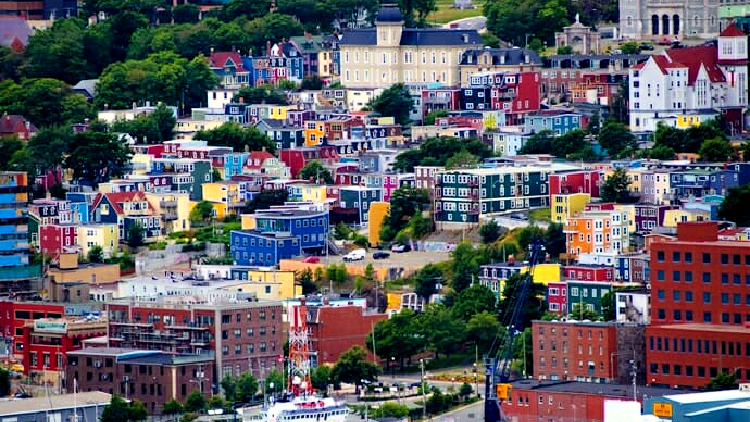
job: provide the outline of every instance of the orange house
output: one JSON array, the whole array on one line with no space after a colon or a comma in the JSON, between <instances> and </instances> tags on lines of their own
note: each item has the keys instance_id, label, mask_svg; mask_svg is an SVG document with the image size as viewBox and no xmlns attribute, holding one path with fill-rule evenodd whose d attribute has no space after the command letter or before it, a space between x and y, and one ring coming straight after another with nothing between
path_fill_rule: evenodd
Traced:
<instances>
[{"instance_id":1,"label":"orange house","mask_svg":"<svg viewBox=\"0 0 750 422\"><path fill-rule=\"evenodd\" d=\"M568 218L564 228L567 250L568 254L575 256L592 253L621 253L627 248L629 238L627 214L617 210L598 210L594 211L586 211L578 216Z\"/></svg>"}]
</instances>

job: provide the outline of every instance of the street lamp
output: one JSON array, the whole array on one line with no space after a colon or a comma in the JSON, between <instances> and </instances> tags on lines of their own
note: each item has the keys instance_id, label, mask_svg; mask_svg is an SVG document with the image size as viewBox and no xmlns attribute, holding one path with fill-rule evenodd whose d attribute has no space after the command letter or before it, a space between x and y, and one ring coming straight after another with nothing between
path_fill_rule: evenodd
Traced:
<instances>
[{"instance_id":1,"label":"street lamp","mask_svg":"<svg viewBox=\"0 0 750 422\"><path fill-rule=\"evenodd\" d=\"M426 399L425 376L424 363L424 359L420 358L421 376L421 384L423 409L422 416L422 420L426 419Z\"/></svg>"},{"instance_id":2,"label":"street lamp","mask_svg":"<svg viewBox=\"0 0 750 422\"><path fill-rule=\"evenodd\" d=\"M480 397L478 387L478 379L477 364L475 361L473 365L473 370L475 382L475 392L477 395L477 397Z\"/></svg>"},{"instance_id":3,"label":"street lamp","mask_svg":"<svg viewBox=\"0 0 750 422\"><path fill-rule=\"evenodd\" d=\"M395 357L392 356L390 361L392 376L393 379L395 379Z\"/></svg>"}]
</instances>

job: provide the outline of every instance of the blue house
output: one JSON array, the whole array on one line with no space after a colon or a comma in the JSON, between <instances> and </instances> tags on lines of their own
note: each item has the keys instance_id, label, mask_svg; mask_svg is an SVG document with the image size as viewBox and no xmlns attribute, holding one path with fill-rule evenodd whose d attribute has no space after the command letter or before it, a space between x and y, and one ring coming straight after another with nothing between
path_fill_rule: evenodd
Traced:
<instances>
[{"instance_id":1,"label":"blue house","mask_svg":"<svg viewBox=\"0 0 750 422\"><path fill-rule=\"evenodd\" d=\"M66 200L70 202L71 209L77 217L79 222L83 224L90 222L90 216L91 206L98 194L97 192L66 192Z\"/></svg>"},{"instance_id":2,"label":"blue house","mask_svg":"<svg viewBox=\"0 0 750 422\"><path fill-rule=\"evenodd\" d=\"M259 121L256 126L258 130L266 134L271 140L275 142L279 150L304 146L304 129L301 127L295 127L284 120L263 118Z\"/></svg>"},{"instance_id":3,"label":"blue house","mask_svg":"<svg viewBox=\"0 0 750 422\"><path fill-rule=\"evenodd\" d=\"M250 230L246 231L230 231L230 249L231 253L234 258L236 265L249 266L247 265L260 266L276 266L281 259L289 259L301 255L300 243L298 238L287 233L266 233L256 230Z\"/></svg>"},{"instance_id":4,"label":"blue house","mask_svg":"<svg viewBox=\"0 0 750 422\"><path fill-rule=\"evenodd\" d=\"M370 188L362 186L342 186L340 189L339 203L341 208L346 209L353 209L357 210L357 218L354 224L363 225L368 221L368 212L372 203L382 201L382 188Z\"/></svg>"},{"instance_id":5,"label":"blue house","mask_svg":"<svg viewBox=\"0 0 750 422\"><path fill-rule=\"evenodd\" d=\"M548 129L558 136L576 129L582 129L582 117L580 114L566 113L561 114L547 115L532 115L526 116L524 123L524 132L529 133L537 133Z\"/></svg>"},{"instance_id":6,"label":"blue house","mask_svg":"<svg viewBox=\"0 0 750 422\"><path fill-rule=\"evenodd\" d=\"M329 217L328 210L323 211L284 207L283 206L264 210L257 210L253 216L255 223L255 228L251 230L231 231L230 236L230 251L238 265L262 265L269 266L278 265L280 259L287 259L304 254L314 254L323 252L329 228Z\"/></svg>"},{"instance_id":7,"label":"blue house","mask_svg":"<svg viewBox=\"0 0 750 422\"><path fill-rule=\"evenodd\" d=\"M232 153L224 155L224 180L230 180L233 176L237 176L242 174L243 166L247 161L250 153L242 152L240 153Z\"/></svg>"}]
</instances>

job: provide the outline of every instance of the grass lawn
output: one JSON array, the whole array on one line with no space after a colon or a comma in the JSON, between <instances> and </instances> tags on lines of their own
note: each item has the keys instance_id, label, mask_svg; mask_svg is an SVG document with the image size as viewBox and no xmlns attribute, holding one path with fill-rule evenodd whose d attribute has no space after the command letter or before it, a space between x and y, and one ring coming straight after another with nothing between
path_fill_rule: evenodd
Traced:
<instances>
[{"instance_id":1,"label":"grass lawn","mask_svg":"<svg viewBox=\"0 0 750 422\"><path fill-rule=\"evenodd\" d=\"M537 220L550 221L551 217L551 212L550 208L542 208L538 209L534 209L529 211L529 216L530 220Z\"/></svg>"},{"instance_id":2,"label":"grass lawn","mask_svg":"<svg viewBox=\"0 0 750 422\"><path fill-rule=\"evenodd\" d=\"M476 9L452 9L453 0L436 0L436 3L438 10L430 14L426 20L430 23L447 23L451 21L466 18L480 16L482 15L482 3L478 1L474 2Z\"/></svg>"}]
</instances>

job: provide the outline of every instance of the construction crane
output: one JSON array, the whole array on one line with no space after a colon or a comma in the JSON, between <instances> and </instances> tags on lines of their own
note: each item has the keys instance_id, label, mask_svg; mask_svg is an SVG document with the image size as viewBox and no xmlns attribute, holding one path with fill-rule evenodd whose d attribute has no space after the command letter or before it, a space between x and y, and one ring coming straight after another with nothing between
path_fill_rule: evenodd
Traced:
<instances>
[{"instance_id":1,"label":"construction crane","mask_svg":"<svg viewBox=\"0 0 750 422\"><path fill-rule=\"evenodd\" d=\"M529 245L530 257L527 272L522 275L522 279L514 297L510 298L510 305L503 321L503 326L507 328L504 334L493 342L485 358L485 422L498 422L502 421L500 406L501 402L508 399L512 387L508 382L510 378L511 364L513 360L515 336L523 332L523 323L527 298L533 283L533 270L541 255L546 249L538 239Z\"/></svg>"}]
</instances>

